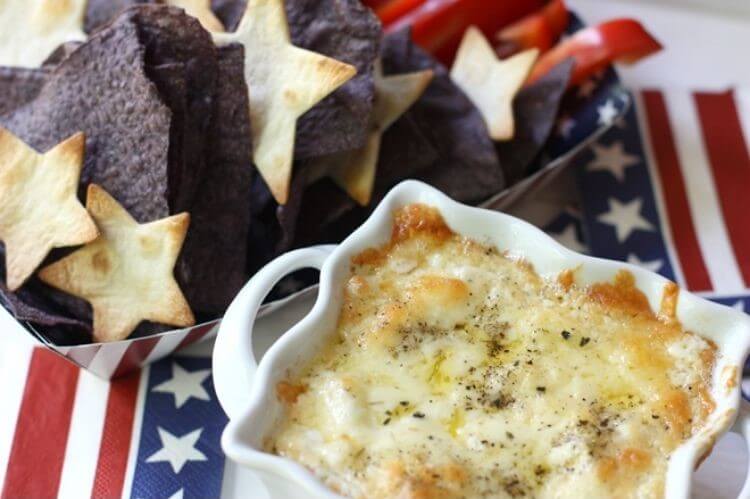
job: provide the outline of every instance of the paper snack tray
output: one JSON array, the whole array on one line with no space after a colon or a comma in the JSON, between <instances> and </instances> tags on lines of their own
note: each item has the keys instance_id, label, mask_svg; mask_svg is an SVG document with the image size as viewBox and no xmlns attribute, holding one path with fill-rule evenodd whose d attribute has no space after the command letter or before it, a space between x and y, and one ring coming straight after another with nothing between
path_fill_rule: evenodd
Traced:
<instances>
[{"instance_id":1,"label":"paper snack tray","mask_svg":"<svg viewBox=\"0 0 750 499\"><path fill-rule=\"evenodd\" d=\"M513 186L498 193L480 206L501 211L552 181L571 164L577 155L619 120L630 107L631 97L623 87L615 71L610 68L579 90L574 90L565 97L560 121L540 158L538 170ZM216 335L219 319L187 328L117 342L62 346L54 344L42 331L25 322L16 322L42 346L54 351L84 369L104 379L116 378L171 354L188 345L211 339ZM261 309L260 314L266 314L305 293L313 292L307 289L275 302L268 303ZM573 15L568 31L573 32L583 27L581 21ZM0 307L0 314L10 314L4 307Z\"/></svg>"}]
</instances>

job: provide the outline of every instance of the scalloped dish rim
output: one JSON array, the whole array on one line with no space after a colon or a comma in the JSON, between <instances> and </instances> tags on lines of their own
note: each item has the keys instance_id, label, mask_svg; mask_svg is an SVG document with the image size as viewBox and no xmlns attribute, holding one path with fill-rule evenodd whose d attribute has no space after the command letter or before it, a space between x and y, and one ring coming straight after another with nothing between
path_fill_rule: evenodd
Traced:
<instances>
[{"instance_id":1,"label":"scalloped dish rim","mask_svg":"<svg viewBox=\"0 0 750 499\"><path fill-rule=\"evenodd\" d=\"M283 409L275 394L275 385L296 365L312 358L335 328L342 297L343 284L349 273L350 258L363 250L386 243L390 237L394 211L407 204L422 203L436 207L448 225L455 233L497 246L530 262L541 277L552 278L567 270L575 269L576 283L587 285L604 281L611 282L618 271L626 270L634 276L637 288L645 294L652 309L658 311L668 279L631 264L585 256L567 249L535 226L509 215L464 205L452 200L438 190L418 181L409 180L401 183L392 189L367 220L327 257L321 269L319 294L310 313L286 332L266 353L253 376L248 403L239 417L231 417L222 437L222 446L228 457L243 465L292 480L317 497L339 497L303 466L289 459L263 451L263 443ZM741 398L739 384L742 367L750 349L750 316L679 289L677 315L684 328L714 342L717 350L710 392L716 403L716 407L702 428L671 454L665 484L665 498L689 497L692 472L710 452L716 440L730 428L738 412ZM240 292L233 305L249 316L255 314L241 301L244 293ZM220 325L225 334L240 334L230 319ZM232 370L238 366L215 366L226 362L215 353L214 369ZM249 353L247 363L255 363ZM222 375L217 383L221 382L228 378Z\"/></svg>"}]
</instances>

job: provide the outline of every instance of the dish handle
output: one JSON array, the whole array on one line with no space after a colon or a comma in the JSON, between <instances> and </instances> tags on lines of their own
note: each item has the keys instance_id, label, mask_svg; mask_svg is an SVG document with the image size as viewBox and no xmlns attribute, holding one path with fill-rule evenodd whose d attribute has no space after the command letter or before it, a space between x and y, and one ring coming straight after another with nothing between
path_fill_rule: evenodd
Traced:
<instances>
[{"instance_id":1,"label":"dish handle","mask_svg":"<svg viewBox=\"0 0 750 499\"><path fill-rule=\"evenodd\" d=\"M730 429L730 431L742 435L746 441L749 454L750 452L750 402L741 395L740 400L740 404L738 414L734 424ZM738 496L740 498L745 498L750 497L750 455L748 458L748 468L746 473L745 480L742 490Z\"/></svg>"},{"instance_id":2,"label":"dish handle","mask_svg":"<svg viewBox=\"0 0 750 499\"><path fill-rule=\"evenodd\" d=\"M230 419L237 417L246 406L249 400L253 378L258 366L258 362L254 355L252 343L254 322L265 297L282 278L295 271L307 268L321 269L328 256L334 251L336 245L321 245L292 251L282 255L269 263L254 275L241 290L228 309L220 325L213 352L213 380L219 402Z\"/></svg>"}]
</instances>

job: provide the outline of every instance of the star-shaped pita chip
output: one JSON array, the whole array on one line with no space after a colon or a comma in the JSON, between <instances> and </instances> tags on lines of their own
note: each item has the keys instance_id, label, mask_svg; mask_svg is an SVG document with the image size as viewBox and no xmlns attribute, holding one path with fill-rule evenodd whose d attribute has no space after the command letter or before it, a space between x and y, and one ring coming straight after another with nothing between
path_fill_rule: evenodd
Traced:
<instances>
[{"instance_id":1,"label":"star-shaped pita chip","mask_svg":"<svg viewBox=\"0 0 750 499\"><path fill-rule=\"evenodd\" d=\"M356 69L352 66L310 51L291 45L283 0L249 0L245 13L236 32L213 34L217 45L242 43L245 53L245 76L248 87L253 147L253 159L260 173L279 204L285 204L288 198L292 167L296 120L317 103L355 75Z\"/></svg>"},{"instance_id":2,"label":"star-shaped pita chip","mask_svg":"<svg viewBox=\"0 0 750 499\"><path fill-rule=\"evenodd\" d=\"M97 237L98 231L94 222L76 197L83 162L85 142L84 135L79 133L69 138L43 154L39 154L7 130L0 128L0 239L5 243L7 287L13 291L17 290L40 265L51 249L88 243Z\"/></svg>"},{"instance_id":3,"label":"star-shaped pita chip","mask_svg":"<svg viewBox=\"0 0 750 499\"><path fill-rule=\"evenodd\" d=\"M39 67L52 52L65 42L86 40L86 36L83 30L83 24L87 0L2 0L0 4L0 66L12 66L32 68Z\"/></svg>"},{"instance_id":4,"label":"star-shaped pita chip","mask_svg":"<svg viewBox=\"0 0 750 499\"><path fill-rule=\"evenodd\" d=\"M450 74L452 79L467 95L483 116L491 138L497 141L512 139L514 134L514 123L512 101L528 76L538 56L538 49L529 49L504 60L499 60L492 47L477 27L469 27L466 32L459 48Z\"/></svg>"},{"instance_id":5,"label":"star-shaped pita chip","mask_svg":"<svg viewBox=\"0 0 750 499\"><path fill-rule=\"evenodd\" d=\"M124 340L143 320L180 327L193 325L195 321L190 308L173 276L173 269L183 243L189 224L189 214L183 213L145 224L138 224L117 201L99 186L89 184L86 206L101 230L101 235L91 243L39 271L39 277L45 283L90 302L93 310L93 338L99 342Z\"/></svg>"},{"instance_id":6,"label":"star-shaped pita chip","mask_svg":"<svg viewBox=\"0 0 750 499\"><path fill-rule=\"evenodd\" d=\"M196 18L207 31L214 33L219 33L225 31L223 24L215 15L211 9L211 0L167 0L167 4L182 8L189 15Z\"/></svg>"},{"instance_id":7,"label":"star-shaped pita chip","mask_svg":"<svg viewBox=\"0 0 750 499\"><path fill-rule=\"evenodd\" d=\"M433 70L428 70L388 76L384 76L381 61L375 63L374 79L375 91L373 112L371 117L370 130L366 143L362 148L322 158L315 162L314 171L326 174L353 199L363 206L369 204L373 189L382 136L385 131L419 99L433 78Z\"/></svg>"}]
</instances>

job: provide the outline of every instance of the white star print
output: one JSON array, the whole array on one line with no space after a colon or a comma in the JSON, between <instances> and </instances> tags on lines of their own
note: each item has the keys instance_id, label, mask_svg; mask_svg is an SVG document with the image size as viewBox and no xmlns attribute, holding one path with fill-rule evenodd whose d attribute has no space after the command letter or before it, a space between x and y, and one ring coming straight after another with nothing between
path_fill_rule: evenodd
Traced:
<instances>
[{"instance_id":1,"label":"white star print","mask_svg":"<svg viewBox=\"0 0 750 499\"><path fill-rule=\"evenodd\" d=\"M731 306L733 308L738 311L743 312L745 312L745 308L743 300L738 300L736 303Z\"/></svg>"},{"instance_id":2,"label":"white star print","mask_svg":"<svg viewBox=\"0 0 750 499\"><path fill-rule=\"evenodd\" d=\"M624 149L622 142L615 142L609 146L602 144L593 144L592 146L595 157L588 165L589 171L609 171L619 182L624 182L625 178L625 169L629 166L635 165L639 162L639 158L633 155L627 154Z\"/></svg>"},{"instance_id":3,"label":"white star print","mask_svg":"<svg viewBox=\"0 0 750 499\"><path fill-rule=\"evenodd\" d=\"M582 244L578 238L575 225L571 223L560 233L550 233L549 235L551 236L558 242L567 248L576 252L585 253L587 250L586 246Z\"/></svg>"},{"instance_id":4,"label":"white star print","mask_svg":"<svg viewBox=\"0 0 750 499\"><path fill-rule=\"evenodd\" d=\"M649 261L642 261L634 254L632 253L628 255L627 262L636 265L652 272L658 272L662 267L664 262L660 259Z\"/></svg>"},{"instance_id":5,"label":"white star print","mask_svg":"<svg viewBox=\"0 0 750 499\"><path fill-rule=\"evenodd\" d=\"M184 489L180 489L171 496L167 499L183 499L184 495Z\"/></svg>"},{"instance_id":6,"label":"white star print","mask_svg":"<svg viewBox=\"0 0 750 499\"><path fill-rule=\"evenodd\" d=\"M158 451L146 459L146 463L165 462L169 462L175 474L178 474L187 462L192 461L207 461L207 457L201 452L194 447L204 429L200 428L181 437L176 437L159 426L157 429L163 447Z\"/></svg>"},{"instance_id":7,"label":"white star print","mask_svg":"<svg viewBox=\"0 0 750 499\"><path fill-rule=\"evenodd\" d=\"M568 139L574 127L575 129L576 124L575 120L574 120L568 116L564 116L558 121L557 126L557 133L564 138Z\"/></svg>"},{"instance_id":8,"label":"white star print","mask_svg":"<svg viewBox=\"0 0 750 499\"><path fill-rule=\"evenodd\" d=\"M636 198L629 202L622 203L618 200L614 198L609 198L609 204L610 210L596 218L601 222L614 226L618 240L621 244L630 236L632 232L639 229L651 231L654 230L653 225L641 216L640 212L642 205L642 198Z\"/></svg>"},{"instance_id":9,"label":"white star print","mask_svg":"<svg viewBox=\"0 0 750 499\"><path fill-rule=\"evenodd\" d=\"M618 110L614 105L613 99L609 99L604 105L598 107L598 124L603 126L607 126L611 125L614 121L618 114Z\"/></svg>"},{"instance_id":10,"label":"white star print","mask_svg":"<svg viewBox=\"0 0 750 499\"><path fill-rule=\"evenodd\" d=\"M208 393L202 385L203 381L211 374L209 369L190 372L184 369L178 363L173 363L172 368L172 378L160 384L153 388L153 392L170 393L174 395L177 410L188 401L191 397L201 400L209 401L210 397Z\"/></svg>"},{"instance_id":11,"label":"white star print","mask_svg":"<svg viewBox=\"0 0 750 499\"><path fill-rule=\"evenodd\" d=\"M587 98L591 96L595 90L597 86L597 82L594 78L590 78L581 84L578 91L578 96L582 98Z\"/></svg>"}]
</instances>

